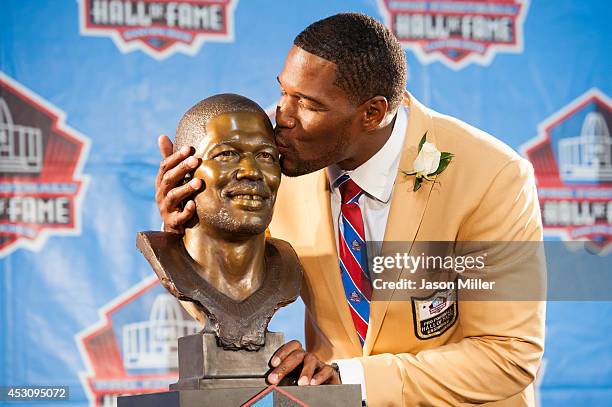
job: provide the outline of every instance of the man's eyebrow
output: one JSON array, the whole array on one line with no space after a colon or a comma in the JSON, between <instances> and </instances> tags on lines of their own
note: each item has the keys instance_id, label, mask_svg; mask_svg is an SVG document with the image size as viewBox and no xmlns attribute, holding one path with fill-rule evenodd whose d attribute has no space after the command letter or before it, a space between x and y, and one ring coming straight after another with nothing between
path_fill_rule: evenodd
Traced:
<instances>
[{"instance_id":1,"label":"man's eyebrow","mask_svg":"<svg viewBox=\"0 0 612 407\"><path fill-rule=\"evenodd\" d=\"M299 96L299 97L313 102L319 105L324 106L325 106L325 104L317 99L313 97L309 96L299 92L295 92L295 95ZM282 89L282 84L279 77L277 76L276 78L278 82Z\"/></svg>"}]
</instances>

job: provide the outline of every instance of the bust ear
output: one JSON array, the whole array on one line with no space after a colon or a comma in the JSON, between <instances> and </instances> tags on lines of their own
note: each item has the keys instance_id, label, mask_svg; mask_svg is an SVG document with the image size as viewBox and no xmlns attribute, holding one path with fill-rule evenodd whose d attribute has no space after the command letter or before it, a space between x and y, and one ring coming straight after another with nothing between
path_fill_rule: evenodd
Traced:
<instances>
[{"instance_id":1,"label":"bust ear","mask_svg":"<svg viewBox=\"0 0 612 407\"><path fill-rule=\"evenodd\" d=\"M383 96L376 96L363 103L361 107L363 110L363 118L362 125L366 131L372 131L378 128L378 127L385 118L389 107L387 99Z\"/></svg>"}]
</instances>

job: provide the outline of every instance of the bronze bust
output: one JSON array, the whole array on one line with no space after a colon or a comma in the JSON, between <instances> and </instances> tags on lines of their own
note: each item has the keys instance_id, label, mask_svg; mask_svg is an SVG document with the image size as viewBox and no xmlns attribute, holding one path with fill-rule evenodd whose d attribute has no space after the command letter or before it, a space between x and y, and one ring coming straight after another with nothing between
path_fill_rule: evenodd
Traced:
<instances>
[{"instance_id":1,"label":"bronze bust","mask_svg":"<svg viewBox=\"0 0 612 407\"><path fill-rule=\"evenodd\" d=\"M273 208L281 178L278 151L274 141L273 128L266 114L255 102L236 94L220 94L202 100L185 113L177 128L174 145L176 150L185 145L195 148L195 157L201 161L193 176L202 180L205 186L194 198L197 216L187 226L184 236L163 232L140 232L137 237L137 247L145 256L165 288L176 297L193 305L191 313L201 321L205 319L205 331L215 333L219 345L226 349L257 350L263 346L268 323L277 309L294 301L298 297L302 274L302 269L295 252L286 241L266 237L266 230L272 218Z\"/></svg>"}]
</instances>

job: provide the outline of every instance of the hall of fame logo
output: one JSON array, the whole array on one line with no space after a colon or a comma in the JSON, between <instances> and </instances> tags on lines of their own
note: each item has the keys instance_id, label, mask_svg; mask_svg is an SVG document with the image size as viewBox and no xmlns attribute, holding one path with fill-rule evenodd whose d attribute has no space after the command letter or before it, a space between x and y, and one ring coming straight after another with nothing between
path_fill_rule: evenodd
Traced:
<instances>
[{"instance_id":1,"label":"hall of fame logo","mask_svg":"<svg viewBox=\"0 0 612 407\"><path fill-rule=\"evenodd\" d=\"M528 0L378 0L379 9L387 25L406 49L413 51L421 63L441 62L453 69L458 70L472 63L489 65L496 53L520 53L523 49L523 27L528 7Z\"/></svg>"},{"instance_id":2,"label":"hall of fame logo","mask_svg":"<svg viewBox=\"0 0 612 407\"><path fill-rule=\"evenodd\" d=\"M91 407L114 406L117 396L167 391L169 384L178 381L178 338L184 336L196 333L200 330L199 324L190 317L175 298L167 293L160 285L156 276L152 276L133 287L104 306L99 311L99 321L76 335L75 339L82 359L86 367L86 371L79 374L80 378Z\"/></svg>"},{"instance_id":3,"label":"hall of fame logo","mask_svg":"<svg viewBox=\"0 0 612 407\"><path fill-rule=\"evenodd\" d=\"M50 235L78 235L81 231L81 203L88 180L81 172L88 153L89 139L65 124L65 113L0 71L0 258L21 247L33 250L40 250Z\"/></svg>"},{"instance_id":4,"label":"hall of fame logo","mask_svg":"<svg viewBox=\"0 0 612 407\"><path fill-rule=\"evenodd\" d=\"M523 153L533 164L537 185L545 234L567 240L587 240L592 242L591 246L601 251L612 247L612 141L610 133L612 122L612 102L610 98L597 89L591 89L540 123L538 130L538 136L522 146Z\"/></svg>"},{"instance_id":5,"label":"hall of fame logo","mask_svg":"<svg viewBox=\"0 0 612 407\"><path fill-rule=\"evenodd\" d=\"M195 55L205 41L218 42L230 42L234 40L234 10L239 0L178 0L174 1L162 0L78 0L79 7L80 32L84 35L111 37L122 53L140 50L159 60L166 58L178 51L188 55Z\"/></svg>"},{"instance_id":6,"label":"hall of fame logo","mask_svg":"<svg viewBox=\"0 0 612 407\"><path fill-rule=\"evenodd\" d=\"M414 328L414 331L417 338L424 340L442 335L455 324L458 319L457 293L456 289L450 289L448 290L437 290L427 297L411 297Z\"/></svg>"}]
</instances>

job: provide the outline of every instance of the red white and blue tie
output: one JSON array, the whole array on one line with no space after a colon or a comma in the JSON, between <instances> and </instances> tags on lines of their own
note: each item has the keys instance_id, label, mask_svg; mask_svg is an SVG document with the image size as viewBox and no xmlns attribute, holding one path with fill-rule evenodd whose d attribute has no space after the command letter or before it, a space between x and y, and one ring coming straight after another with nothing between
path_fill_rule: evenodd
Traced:
<instances>
[{"instance_id":1,"label":"red white and blue tie","mask_svg":"<svg viewBox=\"0 0 612 407\"><path fill-rule=\"evenodd\" d=\"M368 272L368 263L365 240L364 224L361 210L358 203L359 198L365 192L345 173L335 182L341 193L341 208L338 227L339 237L339 260L344 291L355 327L362 346L365 341L368 327L370 311L370 305L372 290Z\"/></svg>"}]
</instances>

